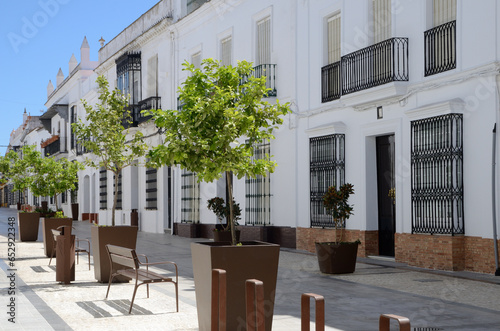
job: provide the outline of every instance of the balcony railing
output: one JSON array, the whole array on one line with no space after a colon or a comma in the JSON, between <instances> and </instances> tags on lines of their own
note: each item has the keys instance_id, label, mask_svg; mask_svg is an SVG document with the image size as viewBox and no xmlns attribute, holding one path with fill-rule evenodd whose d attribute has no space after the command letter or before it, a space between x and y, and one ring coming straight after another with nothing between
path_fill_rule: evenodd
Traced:
<instances>
[{"instance_id":1,"label":"balcony railing","mask_svg":"<svg viewBox=\"0 0 500 331\"><path fill-rule=\"evenodd\" d=\"M337 99L344 95L392 82L397 81L408 81L409 77L408 52L408 38L404 38L394 37L381 42L346 55L341 58L341 61L327 65L322 68L322 102L326 102Z\"/></svg>"},{"instance_id":2,"label":"balcony railing","mask_svg":"<svg viewBox=\"0 0 500 331\"><path fill-rule=\"evenodd\" d=\"M138 112L133 115L135 121L139 124L144 122L150 119L153 116L147 116L142 113L143 110L157 109L161 109L161 97L155 96L154 96L143 100L139 102L138 106L136 109Z\"/></svg>"},{"instance_id":3,"label":"balcony railing","mask_svg":"<svg viewBox=\"0 0 500 331\"><path fill-rule=\"evenodd\" d=\"M270 97L277 96L276 83L276 64L262 64L255 67L254 68L254 75L257 79L263 76L266 76L266 87L270 89L267 96Z\"/></svg>"},{"instance_id":4,"label":"balcony railing","mask_svg":"<svg viewBox=\"0 0 500 331\"><path fill-rule=\"evenodd\" d=\"M424 32L424 44L425 64L425 68L424 72L425 76L436 74L456 68L456 21L451 21Z\"/></svg>"},{"instance_id":5,"label":"balcony railing","mask_svg":"<svg viewBox=\"0 0 500 331\"><path fill-rule=\"evenodd\" d=\"M44 149L44 155L46 156L50 156L55 154L61 151L60 146L61 148L61 140L59 136L55 135L50 138L43 142L42 141L41 147L45 148Z\"/></svg>"}]
</instances>

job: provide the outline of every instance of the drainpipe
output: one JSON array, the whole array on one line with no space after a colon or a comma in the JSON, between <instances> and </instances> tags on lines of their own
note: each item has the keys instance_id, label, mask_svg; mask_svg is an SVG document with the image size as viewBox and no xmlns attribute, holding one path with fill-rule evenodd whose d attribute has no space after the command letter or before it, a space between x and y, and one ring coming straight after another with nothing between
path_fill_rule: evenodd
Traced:
<instances>
[{"instance_id":1,"label":"drainpipe","mask_svg":"<svg viewBox=\"0 0 500 331\"><path fill-rule=\"evenodd\" d=\"M496 150L496 122L493 129L492 160L492 205L493 233L494 247L495 259L495 263L496 267L495 276L500 276L499 260L498 251L497 235L496 216L496 207L495 186L496 178L495 180Z\"/></svg>"}]
</instances>

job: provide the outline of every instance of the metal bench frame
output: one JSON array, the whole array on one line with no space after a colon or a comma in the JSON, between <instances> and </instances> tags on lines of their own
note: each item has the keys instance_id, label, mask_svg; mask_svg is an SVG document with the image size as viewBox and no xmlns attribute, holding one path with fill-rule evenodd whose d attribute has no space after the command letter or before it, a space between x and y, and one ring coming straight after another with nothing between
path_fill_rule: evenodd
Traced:
<instances>
[{"instance_id":1,"label":"metal bench frame","mask_svg":"<svg viewBox=\"0 0 500 331\"><path fill-rule=\"evenodd\" d=\"M88 261L89 271L90 269L90 241L87 239L80 239L77 237L75 237L75 251L77 258L77 264L79 264L79 254L82 253L86 253L88 256ZM61 230L58 230L64 226L62 226L55 229L51 229L52 234L54 239L53 242L52 253L49 262L49 267L50 265L55 253L57 245L57 236L61 234ZM80 242L86 242L88 248L83 248L85 247L80 246Z\"/></svg>"},{"instance_id":2,"label":"metal bench frame","mask_svg":"<svg viewBox=\"0 0 500 331\"><path fill-rule=\"evenodd\" d=\"M116 266L116 271L112 272L110 275L106 297L107 300L110 288L110 287L115 276L122 275L135 280L135 286L130 306L129 313L131 313L138 286L146 284L147 286L147 296L149 299L149 284L152 283L168 282L173 283L175 287L176 303L176 311L179 312L178 293L178 270L176 262L166 261L149 263L147 256L141 254L137 254L135 250L123 247L107 244L106 249L112 266ZM172 264L175 268L175 281L170 277L166 277L148 270L148 267L154 265L159 265L161 264ZM146 258L146 263L141 262L137 256L142 256ZM146 268L141 268L141 266L145 266Z\"/></svg>"}]
</instances>

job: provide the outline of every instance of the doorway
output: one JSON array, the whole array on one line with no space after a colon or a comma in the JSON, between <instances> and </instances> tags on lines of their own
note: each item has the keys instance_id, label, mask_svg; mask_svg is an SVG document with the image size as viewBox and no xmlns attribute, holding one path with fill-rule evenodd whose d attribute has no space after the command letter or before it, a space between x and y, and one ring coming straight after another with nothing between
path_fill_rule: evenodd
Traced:
<instances>
[{"instance_id":1,"label":"doorway","mask_svg":"<svg viewBox=\"0 0 500 331\"><path fill-rule=\"evenodd\" d=\"M395 216L395 153L394 134L376 137L377 188L378 206L378 223L379 255L384 256L389 256L393 257L395 254L395 244L394 237L396 229Z\"/></svg>"}]
</instances>

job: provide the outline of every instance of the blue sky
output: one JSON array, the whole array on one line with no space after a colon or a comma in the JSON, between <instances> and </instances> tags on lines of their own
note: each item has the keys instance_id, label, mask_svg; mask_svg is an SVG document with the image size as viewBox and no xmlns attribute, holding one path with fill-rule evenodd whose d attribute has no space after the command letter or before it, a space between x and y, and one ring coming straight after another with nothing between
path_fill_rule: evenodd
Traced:
<instances>
[{"instance_id":1,"label":"blue sky","mask_svg":"<svg viewBox=\"0 0 500 331\"><path fill-rule=\"evenodd\" d=\"M98 40L102 37L108 42L160 0L22 0L20 1L2 1L0 8L0 63L3 74L0 80L0 145L8 145L10 132L22 124L22 116L25 108L32 115L41 115L46 109L44 105L47 98L46 87L50 79L55 86L57 71L61 68L66 78L68 74L68 63L72 54L80 61L80 47L85 36L90 44L90 59L97 62L97 53L100 46ZM4 155L6 148L0 146L0 155Z\"/></svg>"}]
</instances>

